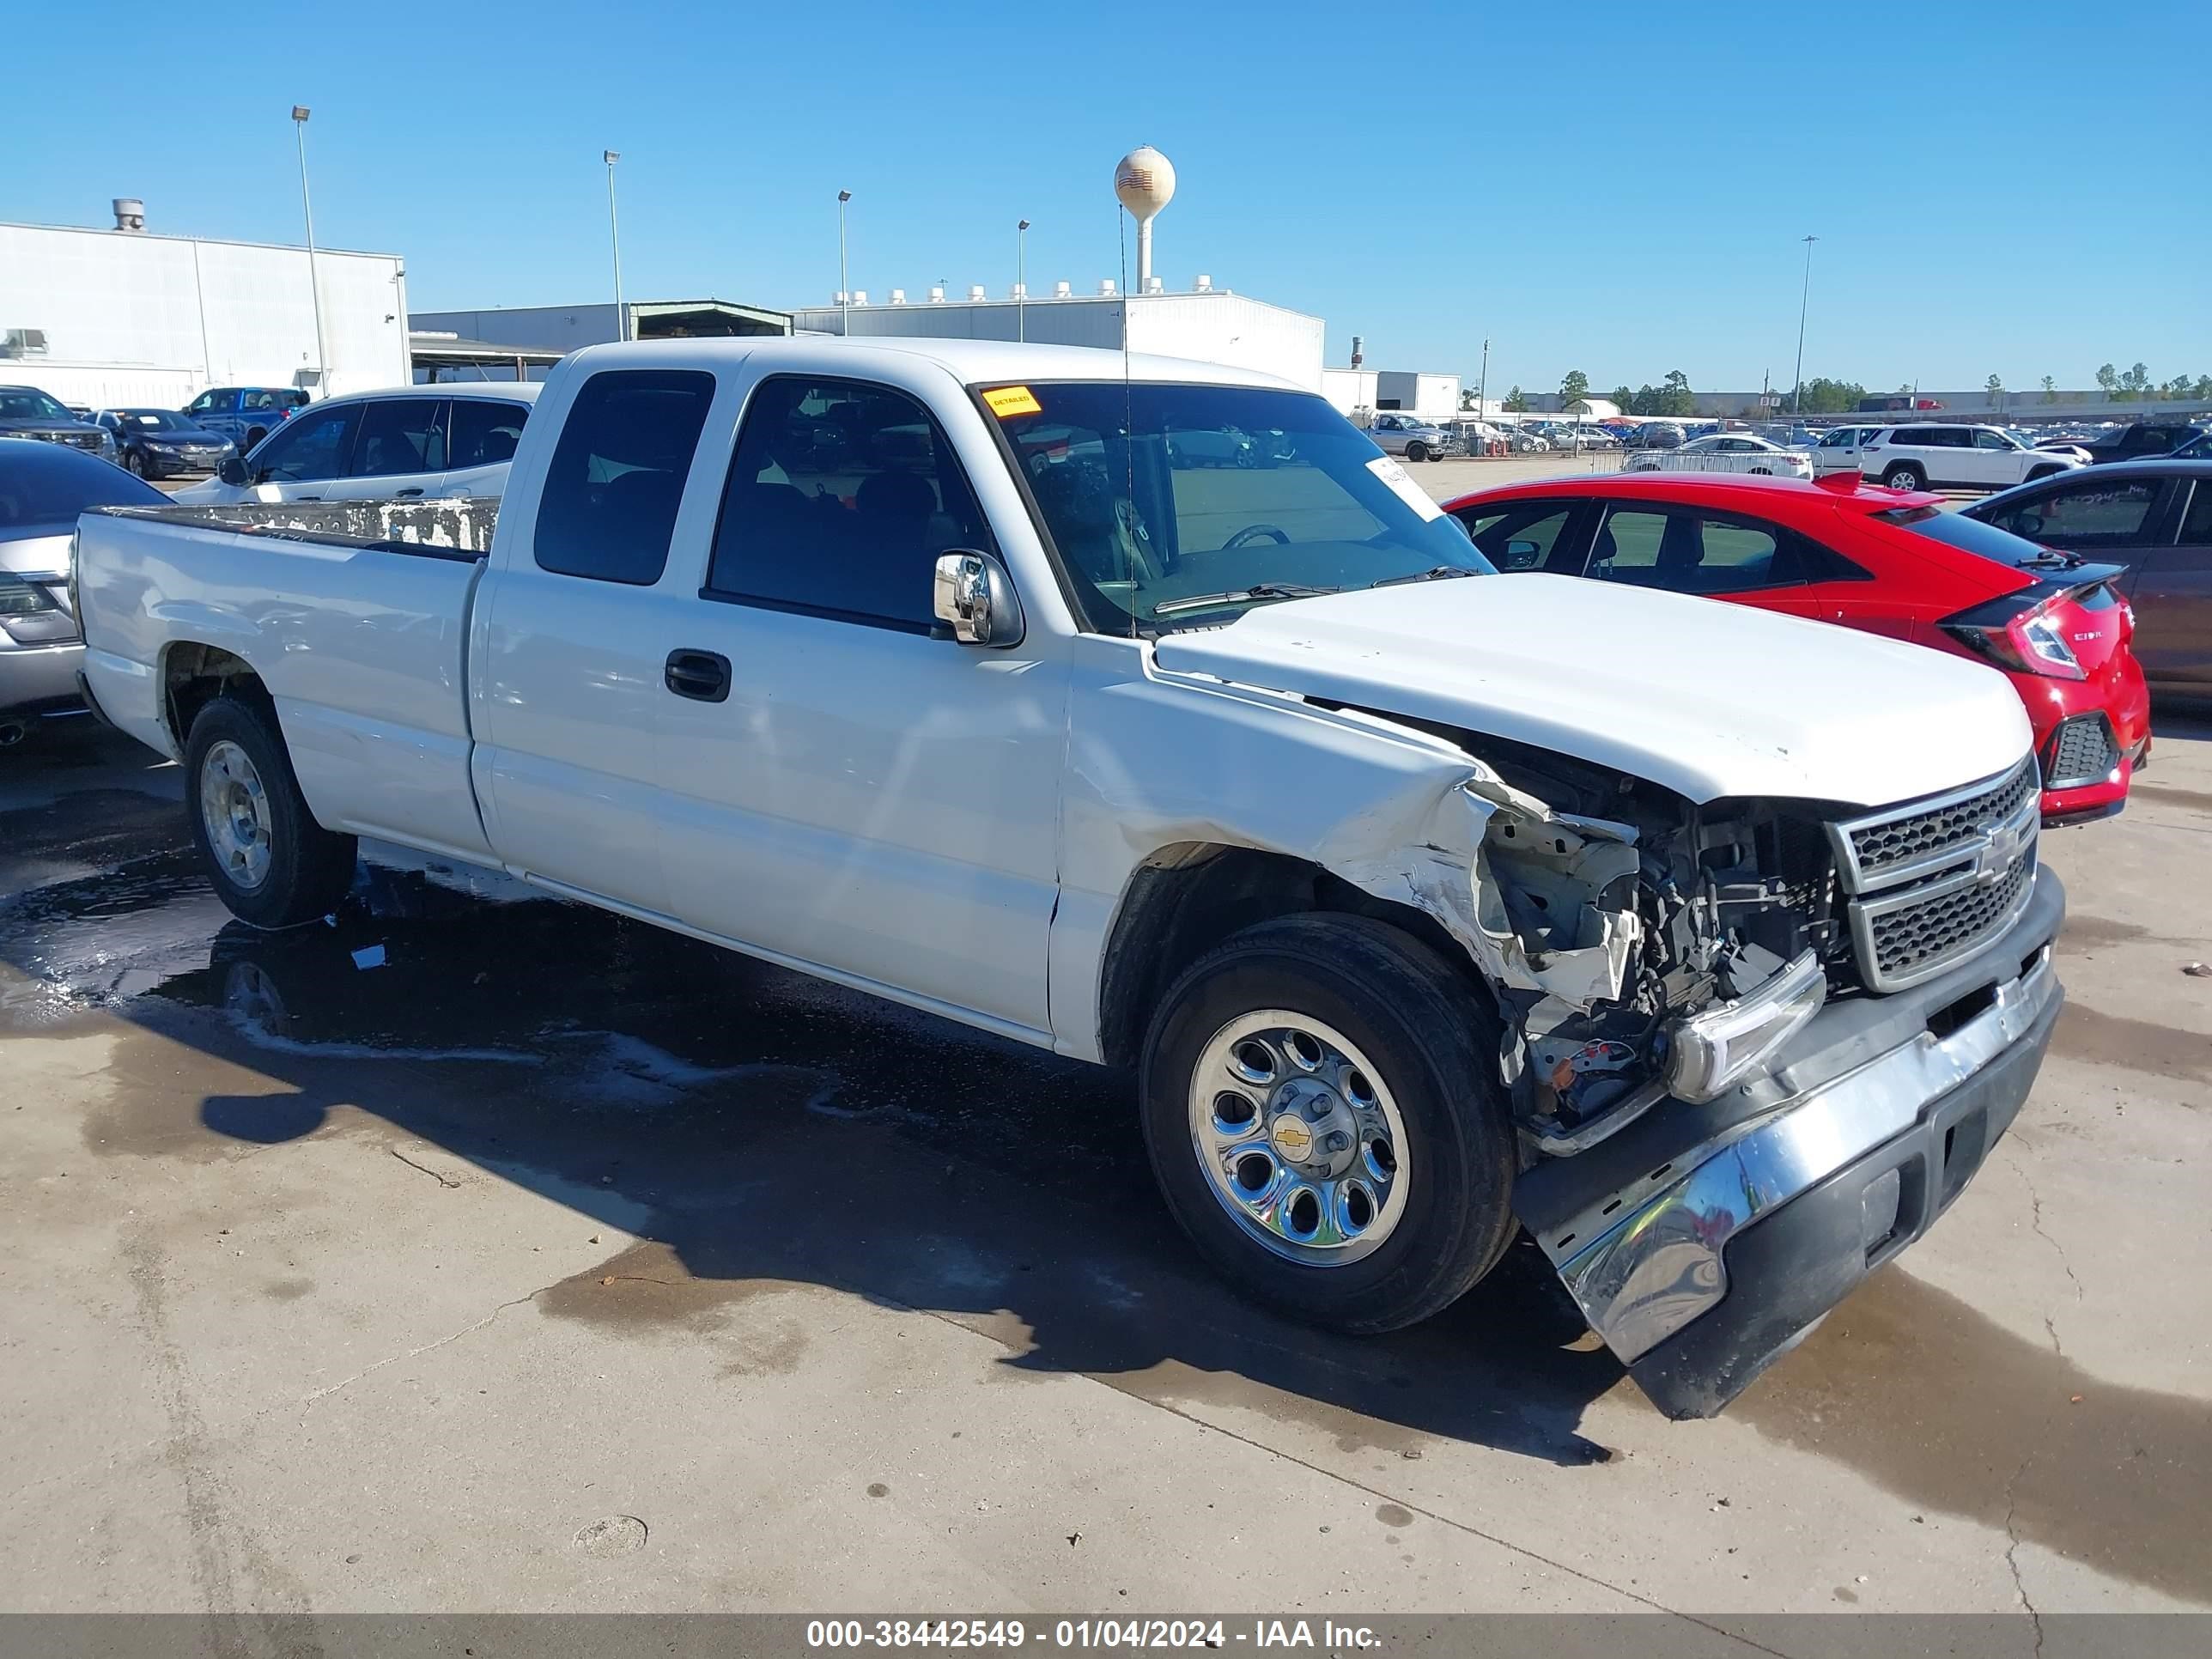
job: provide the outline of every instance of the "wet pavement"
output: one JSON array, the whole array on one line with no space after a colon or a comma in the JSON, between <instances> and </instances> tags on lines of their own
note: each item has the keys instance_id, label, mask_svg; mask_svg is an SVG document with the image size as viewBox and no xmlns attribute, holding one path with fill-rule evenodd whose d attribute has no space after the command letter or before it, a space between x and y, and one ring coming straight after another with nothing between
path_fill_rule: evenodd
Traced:
<instances>
[{"instance_id":1,"label":"wet pavement","mask_svg":"<svg viewBox=\"0 0 2212 1659\"><path fill-rule=\"evenodd\" d=\"M264 935L228 919L185 848L176 773L122 742L82 732L0 759L0 1555L21 1565L0 1607L161 1608L282 1616L349 1608L1188 1607L2053 1611L2212 1606L2203 1493L2212 1473L2212 1244L2206 1213L2212 984L2180 969L2212 955L2212 732L2179 726L2127 817L2049 839L2075 904L2061 964L2073 999L2034 1098L1953 1213L1714 1424L1668 1424L1627 1384L1524 1242L1476 1292L1428 1327L1372 1343L1330 1339L1244 1307L1197 1267L1152 1191L1127 1077L1078 1066L491 878L380 854L330 923Z\"/></svg>"}]
</instances>

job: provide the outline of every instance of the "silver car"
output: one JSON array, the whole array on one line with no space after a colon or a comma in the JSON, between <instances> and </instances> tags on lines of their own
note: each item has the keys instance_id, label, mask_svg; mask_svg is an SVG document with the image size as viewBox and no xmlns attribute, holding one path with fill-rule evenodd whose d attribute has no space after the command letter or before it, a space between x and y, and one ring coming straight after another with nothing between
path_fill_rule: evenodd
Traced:
<instances>
[{"instance_id":1,"label":"silver car","mask_svg":"<svg viewBox=\"0 0 2212 1659\"><path fill-rule=\"evenodd\" d=\"M1419 463L1459 452L1458 441L1444 428L1410 416L1387 412L1377 416L1369 431L1370 437L1388 453L1401 456L1409 463Z\"/></svg>"}]
</instances>

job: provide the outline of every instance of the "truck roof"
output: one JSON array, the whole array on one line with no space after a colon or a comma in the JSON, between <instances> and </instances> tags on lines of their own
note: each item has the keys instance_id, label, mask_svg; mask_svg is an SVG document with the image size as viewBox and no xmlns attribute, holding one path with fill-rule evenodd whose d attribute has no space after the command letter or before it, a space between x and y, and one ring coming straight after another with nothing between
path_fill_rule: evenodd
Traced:
<instances>
[{"instance_id":1,"label":"truck roof","mask_svg":"<svg viewBox=\"0 0 2212 1659\"><path fill-rule=\"evenodd\" d=\"M1193 382L1308 392L1314 390L1271 374L1216 363L1094 348L983 340L925 337L845 338L830 334L787 337L738 337L719 339L693 338L594 345L574 354L598 367L610 367L609 359L673 366L737 362L753 356L817 372L864 373L871 362L923 360L939 366L963 384L983 385L1022 382L1136 380L1152 383Z\"/></svg>"}]
</instances>

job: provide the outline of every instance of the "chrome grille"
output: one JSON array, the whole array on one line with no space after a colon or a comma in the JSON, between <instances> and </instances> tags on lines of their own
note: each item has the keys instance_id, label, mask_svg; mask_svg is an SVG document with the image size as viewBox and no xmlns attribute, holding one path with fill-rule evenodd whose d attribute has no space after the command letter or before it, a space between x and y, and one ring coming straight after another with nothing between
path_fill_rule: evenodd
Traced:
<instances>
[{"instance_id":1,"label":"chrome grille","mask_svg":"<svg viewBox=\"0 0 2212 1659\"><path fill-rule=\"evenodd\" d=\"M1958 791L1830 826L1860 971L1869 990L1898 991L1929 979L1999 934L2024 908L2033 884L2040 806L2040 773L2032 756L2005 774Z\"/></svg>"},{"instance_id":2,"label":"chrome grille","mask_svg":"<svg viewBox=\"0 0 2212 1659\"><path fill-rule=\"evenodd\" d=\"M1847 884L1856 890L1884 884L1881 878L1910 871L1932 858L1942 860L1977 840L1983 823L2008 820L2039 786L2035 766L2026 762L1992 783L1978 785L1928 805L1910 805L1844 824L1847 843L1842 849Z\"/></svg>"},{"instance_id":3,"label":"chrome grille","mask_svg":"<svg viewBox=\"0 0 2212 1659\"><path fill-rule=\"evenodd\" d=\"M2055 789L2100 782L2119 764L2118 749L2106 716L2101 713L2069 718L2059 725L2051 746L2045 787Z\"/></svg>"}]
</instances>

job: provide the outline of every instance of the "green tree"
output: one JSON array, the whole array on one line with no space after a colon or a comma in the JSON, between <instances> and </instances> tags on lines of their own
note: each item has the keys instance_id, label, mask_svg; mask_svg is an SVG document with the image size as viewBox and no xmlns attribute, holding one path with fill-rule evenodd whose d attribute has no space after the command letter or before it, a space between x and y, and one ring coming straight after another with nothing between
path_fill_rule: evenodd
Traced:
<instances>
[{"instance_id":1,"label":"green tree","mask_svg":"<svg viewBox=\"0 0 2212 1659\"><path fill-rule=\"evenodd\" d=\"M1474 411L1476 405L1476 392L1473 389L1465 389L1460 395L1459 410L1463 412Z\"/></svg>"},{"instance_id":2,"label":"green tree","mask_svg":"<svg viewBox=\"0 0 2212 1659\"><path fill-rule=\"evenodd\" d=\"M2003 391L2003 384L1999 374L1993 374L1988 377L1985 385L1985 389L1993 398Z\"/></svg>"},{"instance_id":3,"label":"green tree","mask_svg":"<svg viewBox=\"0 0 2212 1659\"><path fill-rule=\"evenodd\" d=\"M2113 364L2108 362L2099 368L2095 374L2096 383L2105 392L2109 399L2116 397L2118 390L2119 380Z\"/></svg>"},{"instance_id":4,"label":"green tree","mask_svg":"<svg viewBox=\"0 0 2212 1659\"><path fill-rule=\"evenodd\" d=\"M1687 416L1694 412L1694 398L1685 374L1679 369L1668 373L1658 395L1659 409L1656 411L1662 416L1679 417Z\"/></svg>"},{"instance_id":5,"label":"green tree","mask_svg":"<svg viewBox=\"0 0 2212 1659\"><path fill-rule=\"evenodd\" d=\"M2197 399L2212 399L2212 375L2204 375L2197 378L2192 390L2192 396Z\"/></svg>"},{"instance_id":6,"label":"green tree","mask_svg":"<svg viewBox=\"0 0 2212 1659\"><path fill-rule=\"evenodd\" d=\"M1815 377L1804 382L1799 399L1800 412L1810 414L1853 413L1866 393L1865 388L1857 383L1843 382L1822 377Z\"/></svg>"},{"instance_id":7,"label":"green tree","mask_svg":"<svg viewBox=\"0 0 2212 1659\"><path fill-rule=\"evenodd\" d=\"M1644 383L1632 397L1629 404L1624 406L1631 413L1639 416L1652 416L1658 413L1659 393L1648 383Z\"/></svg>"},{"instance_id":8,"label":"green tree","mask_svg":"<svg viewBox=\"0 0 2212 1659\"><path fill-rule=\"evenodd\" d=\"M1583 370L1577 368L1568 371L1562 381L1559 394L1563 409L1588 397L1590 388L1589 379Z\"/></svg>"},{"instance_id":9,"label":"green tree","mask_svg":"<svg viewBox=\"0 0 2212 1659\"><path fill-rule=\"evenodd\" d=\"M2147 365L2139 361L2118 378L2119 389L2130 398L2140 399L2148 397L2151 383Z\"/></svg>"},{"instance_id":10,"label":"green tree","mask_svg":"<svg viewBox=\"0 0 2212 1659\"><path fill-rule=\"evenodd\" d=\"M2041 379L2040 384L2044 393L2042 401L2046 404L2053 404L2057 401L2054 377L2047 374Z\"/></svg>"},{"instance_id":11,"label":"green tree","mask_svg":"<svg viewBox=\"0 0 2212 1659\"><path fill-rule=\"evenodd\" d=\"M1610 399L1618 410L1624 413L1632 411L1635 394L1628 386L1622 384L1614 388Z\"/></svg>"},{"instance_id":12,"label":"green tree","mask_svg":"<svg viewBox=\"0 0 2212 1659\"><path fill-rule=\"evenodd\" d=\"M1516 413L1527 413L1528 409L1527 398L1521 387L1516 385L1510 388L1502 405L1504 411Z\"/></svg>"}]
</instances>

